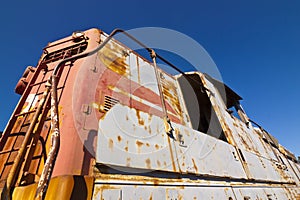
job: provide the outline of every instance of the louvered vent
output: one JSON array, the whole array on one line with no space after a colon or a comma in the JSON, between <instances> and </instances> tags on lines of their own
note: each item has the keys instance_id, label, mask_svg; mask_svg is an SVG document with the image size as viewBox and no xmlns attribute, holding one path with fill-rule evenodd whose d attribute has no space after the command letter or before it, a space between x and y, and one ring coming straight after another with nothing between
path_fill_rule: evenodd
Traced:
<instances>
[{"instance_id":1,"label":"louvered vent","mask_svg":"<svg viewBox=\"0 0 300 200\"><path fill-rule=\"evenodd\" d=\"M43 62L45 63L49 63L53 62L70 57L71 57L80 53L81 53L87 49L88 43L89 42L82 42L84 43L79 43L72 46L67 47L63 49L58 50L50 53L47 55L46 56Z\"/></svg>"},{"instance_id":2,"label":"louvered vent","mask_svg":"<svg viewBox=\"0 0 300 200\"><path fill-rule=\"evenodd\" d=\"M114 106L114 105L119 103L119 100L113 98L109 96L105 96L104 101L104 111L106 112Z\"/></svg>"}]
</instances>

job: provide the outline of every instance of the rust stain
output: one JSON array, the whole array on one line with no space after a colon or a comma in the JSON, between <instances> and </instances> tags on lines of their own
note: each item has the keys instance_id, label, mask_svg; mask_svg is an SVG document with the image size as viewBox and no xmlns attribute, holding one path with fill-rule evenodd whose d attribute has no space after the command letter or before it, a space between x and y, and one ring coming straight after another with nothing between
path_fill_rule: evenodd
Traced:
<instances>
[{"instance_id":1,"label":"rust stain","mask_svg":"<svg viewBox=\"0 0 300 200\"><path fill-rule=\"evenodd\" d=\"M164 165L166 168L167 165L165 161L164 160Z\"/></svg>"},{"instance_id":2,"label":"rust stain","mask_svg":"<svg viewBox=\"0 0 300 200\"><path fill-rule=\"evenodd\" d=\"M139 141L138 139L136 142L136 143L138 147L142 147L140 146L144 145L144 143Z\"/></svg>"},{"instance_id":3,"label":"rust stain","mask_svg":"<svg viewBox=\"0 0 300 200\"><path fill-rule=\"evenodd\" d=\"M167 137L168 142L169 146L168 144L171 156L172 167L173 167L174 172L176 172L176 167L174 161L174 157L173 152L171 146L171 142L169 137Z\"/></svg>"},{"instance_id":4,"label":"rust stain","mask_svg":"<svg viewBox=\"0 0 300 200\"><path fill-rule=\"evenodd\" d=\"M159 168L161 165L161 164L159 160L157 160L157 164Z\"/></svg>"},{"instance_id":5,"label":"rust stain","mask_svg":"<svg viewBox=\"0 0 300 200\"><path fill-rule=\"evenodd\" d=\"M151 162L149 158L145 160L147 168L150 169L151 167Z\"/></svg>"},{"instance_id":6,"label":"rust stain","mask_svg":"<svg viewBox=\"0 0 300 200\"><path fill-rule=\"evenodd\" d=\"M179 100L178 96L177 89L173 82L169 81L165 79L161 79L162 81L162 86L164 97L166 100L172 107L175 111L178 116L182 119L182 111Z\"/></svg>"},{"instance_id":7,"label":"rust stain","mask_svg":"<svg viewBox=\"0 0 300 200\"><path fill-rule=\"evenodd\" d=\"M148 182L152 182L156 185L164 183L180 183L184 182L191 183L202 183L202 180L184 180L181 178L169 178L171 179L153 177L149 177L141 175L132 175L132 176L116 174L96 174L96 179L103 180L128 180L140 181L144 183ZM185 189L184 185L179 185L177 186L181 189Z\"/></svg>"},{"instance_id":8,"label":"rust stain","mask_svg":"<svg viewBox=\"0 0 300 200\"><path fill-rule=\"evenodd\" d=\"M137 147L138 153L140 153L141 148L144 144L144 143L138 140L137 139L136 144L138 148Z\"/></svg>"},{"instance_id":9,"label":"rust stain","mask_svg":"<svg viewBox=\"0 0 300 200\"><path fill-rule=\"evenodd\" d=\"M129 72L129 67L126 61L127 54L126 53L125 48L122 47L114 42L111 41L105 45L99 52L98 54L101 61L105 66L117 73L121 75L128 76Z\"/></svg>"},{"instance_id":10,"label":"rust stain","mask_svg":"<svg viewBox=\"0 0 300 200\"><path fill-rule=\"evenodd\" d=\"M232 118L234 119L233 124L234 126L238 128L239 127L237 123L236 122L236 118Z\"/></svg>"},{"instance_id":11,"label":"rust stain","mask_svg":"<svg viewBox=\"0 0 300 200\"><path fill-rule=\"evenodd\" d=\"M155 179L154 178L153 183L156 187L157 186L159 185L160 181L161 180Z\"/></svg>"},{"instance_id":12,"label":"rust stain","mask_svg":"<svg viewBox=\"0 0 300 200\"><path fill-rule=\"evenodd\" d=\"M157 144L155 144L155 148L158 150L159 149L159 145Z\"/></svg>"},{"instance_id":13,"label":"rust stain","mask_svg":"<svg viewBox=\"0 0 300 200\"><path fill-rule=\"evenodd\" d=\"M142 126L144 125L144 121L141 117L140 115L140 111L138 110L136 110L136 117L137 115L139 125L143 125Z\"/></svg>"},{"instance_id":14,"label":"rust stain","mask_svg":"<svg viewBox=\"0 0 300 200\"><path fill-rule=\"evenodd\" d=\"M184 133L188 136L190 136L190 132L186 129L184 129Z\"/></svg>"},{"instance_id":15,"label":"rust stain","mask_svg":"<svg viewBox=\"0 0 300 200\"><path fill-rule=\"evenodd\" d=\"M130 167L131 158L129 156L126 160L126 166L129 167Z\"/></svg>"},{"instance_id":16,"label":"rust stain","mask_svg":"<svg viewBox=\"0 0 300 200\"><path fill-rule=\"evenodd\" d=\"M182 194L179 194L179 200L183 200L183 198Z\"/></svg>"},{"instance_id":17,"label":"rust stain","mask_svg":"<svg viewBox=\"0 0 300 200\"><path fill-rule=\"evenodd\" d=\"M110 149L113 149L113 143L114 143L112 139L109 139L109 144L108 145Z\"/></svg>"},{"instance_id":18,"label":"rust stain","mask_svg":"<svg viewBox=\"0 0 300 200\"><path fill-rule=\"evenodd\" d=\"M122 139L122 138L123 137L119 136L117 138L120 143Z\"/></svg>"},{"instance_id":19,"label":"rust stain","mask_svg":"<svg viewBox=\"0 0 300 200\"><path fill-rule=\"evenodd\" d=\"M127 141L126 140L126 145L124 149L126 149L124 150L128 152L128 146L129 142Z\"/></svg>"},{"instance_id":20,"label":"rust stain","mask_svg":"<svg viewBox=\"0 0 300 200\"><path fill-rule=\"evenodd\" d=\"M138 121L140 125L144 125L144 120L143 119L139 119Z\"/></svg>"},{"instance_id":21,"label":"rust stain","mask_svg":"<svg viewBox=\"0 0 300 200\"><path fill-rule=\"evenodd\" d=\"M153 198L151 193L151 195L149 199L150 200L154 199Z\"/></svg>"},{"instance_id":22,"label":"rust stain","mask_svg":"<svg viewBox=\"0 0 300 200\"><path fill-rule=\"evenodd\" d=\"M192 157L193 166L196 171L197 173L198 171L198 169L196 164L193 158Z\"/></svg>"},{"instance_id":23,"label":"rust stain","mask_svg":"<svg viewBox=\"0 0 300 200\"><path fill-rule=\"evenodd\" d=\"M145 146L150 147L150 144L148 143L145 144L147 145Z\"/></svg>"},{"instance_id":24,"label":"rust stain","mask_svg":"<svg viewBox=\"0 0 300 200\"><path fill-rule=\"evenodd\" d=\"M233 138L233 135L231 130L227 124L225 119L223 119L221 112L219 107L213 104L213 107L220 121L221 126L224 131L226 137L229 144L235 145L235 142Z\"/></svg>"}]
</instances>

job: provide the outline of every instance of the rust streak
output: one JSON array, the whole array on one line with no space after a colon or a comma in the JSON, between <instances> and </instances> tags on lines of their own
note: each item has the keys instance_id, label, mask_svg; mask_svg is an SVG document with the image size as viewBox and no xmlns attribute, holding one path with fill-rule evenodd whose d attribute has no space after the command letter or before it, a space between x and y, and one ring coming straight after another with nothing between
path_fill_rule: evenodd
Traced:
<instances>
[{"instance_id":1,"label":"rust streak","mask_svg":"<svg viewBox=\"0 0 300 200\"><path fill-rule=\"evenodd\" d=\"M171 156L171 158L172 166L175 173L176 171L176 167L174 161L174 157L173 152L171 146L171 142L169 137L167 137L168 142L169 144L169 148Z\"/></svg>"},{"instance_id":2,"label":"rust streak","mask_svg":"<svg viewBox=\"0 0 300 200\"><path fill-rule=\"evenodd\" d=\"M115 43L111 42L110 41L99 53L99 57L102 62L103 63L110 69L119 74L127 76L128 74L129 68L127 63L126 62L126 56L124 53L124 49Z\"/></svg>"},{"instance_id":3,"label":"rust streak","mask_svg":"<svg viewBox=\"0 0 300 200\"><path fill-rule=\"evenodd\" d=\"M142 126L144 125L144 121L141 117L140 115L140 111L138 110L136 110L136 113L138 120L139 125L143 125Z\"/></svg>"},{"instance_id":4,"label":"rust streak","mask_svg":"<svg viewBox=\"0 0 300 200\"><path fill-rule=\"evenodd\" d=\"M150 169L151 167L151 162L149 158L145 160L147 168Z\"/></svg>"},{"instance_id":5,"label":"rust streak","mask_svg":"<svg viewBox=\"0 0 300 200\"><path fill-rule=\"evenodd\" d=\"M130 167L131 158L129 156L126 160L126 166L129 167Z\"/></svg>"},{"instance_id":6,"label":"rust streak","mask_svg":"<svg viewBox=\"0 0 300 200\"><path fill-rule=\"evenodd\" d=\"M198 169L196 164L193 158L192 157L193 166L196 171L197 173L198 171Z\"/></svg>"},{"instance_id":7,"label":"rust streak","mask_svg":"<svg viewBox=\"0 0 300 200\"><path fill-rule=\"evenodd\" d=\"M109 139L109 142L108 147L111 149L113 149L113 143L114 143L112 139Z\"/></svg>"},{"instance_id":8,"label":"rust streak","mask_svg":"<svg viewBox=\"0 0 300 200\"><path fill-rule=\"evenodd\" d=\"M159 168L161 165L161 164L159 160L157 160L157 164Z\"/></svg>"}]
</instances>

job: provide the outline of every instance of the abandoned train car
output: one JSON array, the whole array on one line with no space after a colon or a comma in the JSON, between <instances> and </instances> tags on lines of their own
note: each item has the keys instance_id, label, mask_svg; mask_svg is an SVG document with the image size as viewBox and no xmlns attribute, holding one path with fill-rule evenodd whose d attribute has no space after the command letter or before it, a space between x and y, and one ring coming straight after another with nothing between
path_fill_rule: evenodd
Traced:
<instances>
[{"instance_id":1,"label":"abandoned train car","mask_svg":"<svg viewBox=\"0 0 300 200\"><path fill-rule=\"evenodd\" d=\"M0 187L1 199L164 199L222 199L226 200L283 199L300 199L300 164L294 155L284 147L269 133L249 118L240 103L241 97L226 85L206 74L196 71L170 75L157 66L156 59L165 59L124 31L117 29L109 35L98 29L91 29L83 32L74 32L71 36L49 43L44 49L36 67L28 66L14 89L21 97L1 137L0 144ZM116 33L124 34L147 50L151 56L148 60L113 38Z\"/></svg>"}]
</instances>

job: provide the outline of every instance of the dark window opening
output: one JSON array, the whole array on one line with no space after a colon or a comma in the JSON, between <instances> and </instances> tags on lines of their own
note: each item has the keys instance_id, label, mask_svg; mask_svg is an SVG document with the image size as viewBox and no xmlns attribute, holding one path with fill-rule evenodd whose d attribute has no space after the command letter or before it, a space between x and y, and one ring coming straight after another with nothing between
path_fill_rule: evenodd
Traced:
<instances>
[{"instance_id":1,"label":"dark window opening","mask_svg":"<svg viewBox=\"0 0 300 200\"><path fill-rule=\"evenodd\" d=\"M179 77L178 79L182 92L183 96L187 109L191 122L193 129L200 131L209 135L227 142L227 140L216 114L213 108L209 98L205 90L201 86L201 80L198 74L190 74L188 75Z\"/></svg>"},{"instance_id":2,"label":"dark window opening","mask_svg":"<svg viewBox=\"0 0 300 200\"><path fill-rule=\"evenodd\" d=\"M218 91L221 96L224 103L227 109L227 112L236 118L246 123L246 124L248 128L249 121L247 120L249 120L245 112L240 103L240 100L242 100L242 97L241 97L226 85L223 83L213 78L206 74L205 75L205 76L215 87Z\"/></svg>"},{"instance_id":3,"label":"dark window opening","mask_svg":"<svg viewBox=\"0 0 300 200\"><path fill-rule=\"evenodd\" d=\"M59 50L52 52L46 55L43 62L45 63L49 63L53 62L70 57L71 57L77 54L81 53L87 49L88 42L82 42Z\"/></svg>"}]
</instances>

